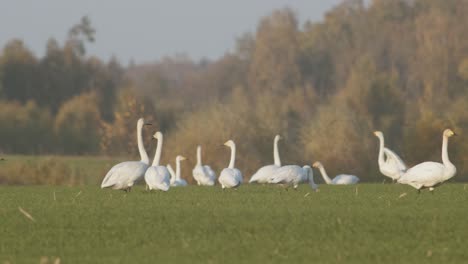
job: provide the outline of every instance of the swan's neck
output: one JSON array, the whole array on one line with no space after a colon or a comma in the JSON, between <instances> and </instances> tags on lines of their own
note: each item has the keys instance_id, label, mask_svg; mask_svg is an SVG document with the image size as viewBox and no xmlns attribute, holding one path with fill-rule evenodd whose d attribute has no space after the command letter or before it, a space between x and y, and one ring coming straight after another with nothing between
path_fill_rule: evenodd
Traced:
<instances>
[{"instance_id":1,"label":"swan's neck","mask_svg":"<svg viewBox=\"0 0 468 264\"><path fill-rule=\"evenodd\" d=\"M178 158L176 161L176 166L175 179L178 180L180 179L181 170L180 165L180 161Z\"/></svg>"},{"instance_id":2,"label":"swan's neck","mask_svg":"<svg viewBox=\"0 0 468 264\"><path fill-rule=\"evenodd\" d=\"M170 164L166 164L168 165L166 166L171 176L170 182L171 181L172 183L175 179L175 173Z\"/></svg>"},{"instance_id":3,"label":"swan's neck","mask_svg":"<svg viewBox=\"0 0 468 264\"><path fill-rule=\"evenodd\" d=\"M326 171L323 166L320 166L319 169L325 182L328 184L331 184L332 182L332 181L327 174Z\"/></svg>"},{"instance_id":4,"label":"swan's neck","mask_svg":"<svg viewBox=\"0 0 468 264\"><path fill-rule=\"evenodd\" d=\"M152 166L159 166L162 150L163 141L163 137L162 135L156 140L158 140L157 145L155 156L153 161Z\"/></svg>"},{"instance_id":5,"label":"swan's neck","mask_svg":"<svg viewBox=\"0 0 468 264\"><path fill-rule=\"evenodd\" d=\"M450 161L448 155L448 137L444 136L443 138L442 151L442 159L443 163L446 167L450 166L454 166Z\"/></svg>"},{"instance_id":6,"label":"swan's neck","mask_svg":"<svg viewBox=\"0 0 468 264\"><path fill-rule=\"evenodd\" d=\"M279 166L281 166L281 162L278 149L278 141L280 141L276 138L275 137L274 144L274 165Z\"/></svg>"},{"instance_id":7,"label":"swan's neck","mask_svg":"<svg viewBox=\"0 0 468 264\"><path fill-rule=\"evenodd\" d=\"M378 158L378 162L379 164L383 164L385 162L384 157L384 138L380 136L379 135L380 146Z\"/></svg>"},{"instance_id":8,"label":"swan's neck","mask_svg":"<svg viewBox=\"0 0 468 264\"><path fill-rule=\"evenodd\" d=\"M305 168L308 176L309 185L310 185L312 189L316 190L318 187L318 185L314 182L313 175L313 171L311 167L307 167Z\"/></svg>"},{"instance_id":9,"label":"swan's neck","mask_svg":"<svg viewBox=\"0 0 468 264\"><path fill-rule=\"evenodd\" d=\"M139 153L141 158L141 162L146 163L144 164L149 164L149 158L143 144L142 130L142 126L138 126L137 129L137 141Z\"/></svg>"},{"instance_id":10,"label":"swan's neck","mask_svg":"<svg viewBox=\"0 0 468 264\"><path fill-rule=\"evenodd\" d=\"M197 165L201 166L202 165L201 156L201 148L199 145L197 148Z\"/></svg>"},{"instance_id":11,"label":"swan's neck","mask_svg":"<svg viewBox=\"0 0 468 264\"><path fill-rule=\"evenodd\" d=\"M228 168L233 169L235 165L236 150L236 146L234 145L230 146L231 148L231 155L230 162Z\"/></svg>"}]
</instances>

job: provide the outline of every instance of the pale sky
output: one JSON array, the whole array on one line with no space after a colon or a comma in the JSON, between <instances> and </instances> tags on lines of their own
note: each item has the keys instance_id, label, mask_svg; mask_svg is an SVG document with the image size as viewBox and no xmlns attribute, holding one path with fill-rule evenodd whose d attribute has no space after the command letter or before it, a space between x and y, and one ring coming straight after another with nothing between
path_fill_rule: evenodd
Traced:
<instances>
[{"instance_id":1,"label":"pale sky","mask_svg":"<svg viewBox=\"0 0 468 264\"><path fill-rule=\"evenodd\" d=\"M0 0L0 45L2 49L6 42L13 38L23 39L27 46L38 56L43 56L47 39L52 36L62 43L70 27L78 22L83 15L88 15L97 31L95 43L87 46L88 54L92 54L106 60L114 54L125 64L132 58L138 63L154 61L166 55L184 53L197 60L204 57L212 59L218 58L233 48L236 38L246 32L254 32L261 17L270 14L272 10L287 6L296 11L301 23L307 20L320 21L326 11L343 0L197 0L189 1L175 0L169 1L151 0L27 0Z\"/></svg>"}]
</instances>

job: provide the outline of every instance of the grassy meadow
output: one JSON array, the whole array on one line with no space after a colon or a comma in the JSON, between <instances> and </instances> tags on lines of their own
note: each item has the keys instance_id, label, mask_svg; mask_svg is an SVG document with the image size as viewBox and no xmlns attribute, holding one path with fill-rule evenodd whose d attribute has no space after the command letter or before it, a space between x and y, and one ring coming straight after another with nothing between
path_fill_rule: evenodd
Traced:
<instances>
[{"instance_id":1,"label":"grassy meadow","mask_svg":"<svg viewBox=\"0 0 468 264\"><path fill-rule=\"evenodd\" d=\"M302 185L297 191L285 189L279 186L242 186L237 190L222 190L217 186L213 188L193 186L171 189L168 193L157 192L147 193L142 186L137 186L128 194L121 191L101 190L96 186L69 187L49 186L30 186L0 187L0 263L48 263L53 263L58 259L63 263L343 263L462 263L468 259L466 244L468 237L468 186L464 184L446 184L437 189L433 195L426 191L418 195L415 190L407 186L388 184L362 184L355 186L332 186L320 185L320 192L314 192L306 185Z\"/></svg>"}]
</instances>

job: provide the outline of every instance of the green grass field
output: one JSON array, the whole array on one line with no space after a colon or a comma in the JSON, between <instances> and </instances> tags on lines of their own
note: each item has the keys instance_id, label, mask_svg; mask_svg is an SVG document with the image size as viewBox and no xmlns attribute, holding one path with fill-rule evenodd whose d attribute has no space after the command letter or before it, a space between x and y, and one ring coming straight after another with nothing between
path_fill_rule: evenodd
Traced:
<instances>
[{"instance_id":1,"label":"green grass field","mask_svg":"<svg viewBox=\"0 0 468 264\"><path fill-rule=\"evenodd\" d=\"M386 184L363 184L356 186L320 186L320 191L315 193L306 185L300 187L298 191L284 189L278 186L242 186L237 190L222 191L219 187L200 187L174 188L166 193L157 192L147 193L142 186L136 186L129 195L120 191L102 190L96 187L0 187L0 263L38 263L47 256L51 261L59 257L62 263L290 263L457 263L468 262L468 187L464 184L446 184L437 189L433 195L425 191L418 196L415 190L407 186ZM29 213L36 221L31 220L20 212L19 207Z\"/></svg>"}]
</instances>

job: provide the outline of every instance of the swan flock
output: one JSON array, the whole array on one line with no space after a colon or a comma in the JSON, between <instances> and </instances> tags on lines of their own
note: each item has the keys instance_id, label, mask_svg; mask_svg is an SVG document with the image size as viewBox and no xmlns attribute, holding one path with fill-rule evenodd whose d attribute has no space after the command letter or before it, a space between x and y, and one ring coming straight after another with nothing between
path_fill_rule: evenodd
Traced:
<instances>
[{"instance_id":1,"label":"swan flock","mask_svg":"<svg viewBox=\"0 0 468 264\"><path fill-rule=\"evenodd\" d=\"M160 165L163 145L163 134L158 131L152 137L157 143L154 159L150 167L148 155L143 144L143 128L152 124L146 122L141 117L137 122L137 144L140 157L140 161L127 161L116 164L108 172L102 181L101 188L111 188L115 190L122 190L129 192L135 183L143 179L145 180L147 190L157 190L166 192L172 187L182 187L188 185L186 180L181 177L181 161L186 160L184 156L178 154L175 160L176 164L176 172L169 163L167 166ZM397 183L410 185L419 191L426 188L432 191L438 186L453 177L456 173L456 166L449 160L448 151L448 142L449 138L456 135L451 129L445 129L442 136L442 163L436 162L424 162L408 168L401 158L396 153L385 146L384 135L380 130L373 133L379 139L379 149L377 161L382 174ZM297 188L299 184L308 183L312 190L318 191L318 186L314 180L314 172L312 167L318 170L326 184L335 185L347 185L356 184L361 180L356 175L342 174L330 178L321 162L317 161L312 166L282 165L279 153L278 144L282 137L276 134L273 141L273 164L267 165L260 168L250 177L249 184L280 184ZM223 144L231 149L229 165L221 171L217 180L222 189L239 187L244 181L242 171L235 167L236 155L236 143L232 140L228 140ZM210 166L202 164L202 148L199 144L196 149L196 164L192 171L192 176L197 185L204 186L214 186L216 182L216 174Z\"/></svg>"}]
</instances>

